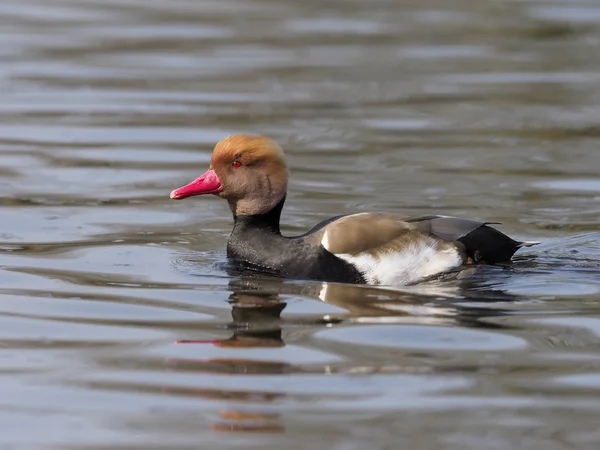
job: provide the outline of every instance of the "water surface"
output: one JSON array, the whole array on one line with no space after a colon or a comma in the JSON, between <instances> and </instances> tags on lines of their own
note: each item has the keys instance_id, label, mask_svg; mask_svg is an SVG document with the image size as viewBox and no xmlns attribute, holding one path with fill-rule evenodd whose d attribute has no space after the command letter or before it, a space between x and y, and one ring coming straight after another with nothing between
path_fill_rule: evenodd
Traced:
<instances>
[{"instance_id":1,"label":"water surface","mask_svg":"<svg viewBox=\"0 0 600 450\"><path fill-rule=\"evenodd\" d=\"M600 306L600 52L600 7L592 0L442 1L191 1L7 0L0 4L0 324L0 442L3 448L174 449L208 448L465 449L596 449L600 443ZM284 217L286 233L299 233L330 215L371 210L411 214L439 213L502 222L502 230L518 238L544 241L539 246L521 251L512 269L487 267L468 277L396 290L241 276L228 269L223 251L232 222L226 204L213 197L170 202L168 192L205 171L214 142L233 132L269 134L284 147L293 170Z\"/></svg>"}]
</instances>

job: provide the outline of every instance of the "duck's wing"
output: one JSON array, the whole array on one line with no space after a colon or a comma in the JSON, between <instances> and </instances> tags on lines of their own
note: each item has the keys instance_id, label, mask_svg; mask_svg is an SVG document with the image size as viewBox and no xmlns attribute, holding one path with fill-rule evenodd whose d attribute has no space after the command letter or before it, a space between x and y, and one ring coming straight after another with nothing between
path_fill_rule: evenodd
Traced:
<instances>
[{"instance_id":1,"label":"duck's wing","mask_svg":"<svg viewBox=\"0 0 600 450\"><path fill-rule=\"evenodd\" d=\"M399 252L412 247L424 245L440 250L454 248L462 254L470 257L477 262L485 262L491 264L507 262L519 247L536 244L532 242L518 242L489 226L494 223L446 216L433 215L418 217L410 217L381 213L358 213L337 218L321 227L312 237L331 253L338 254L358 255L362 253L372 253Z\"/></svg>"},{"instance_id":2,"label":"duck's wing","mask_svg":"<svg viewBox=\"0 0 600 450\"><path fill-rule=\"evenodd\" d=\"M397 285L408 285L455 269L467 262L467 255L463 244L442 238L427 230L421 229L424 224L418 221L412 222L405 217L390 214L376 213L361 213L342 217L325 225L311 236L314 243L318 243L326 250L355 267L361 273L368 284Z\"/></svg>"},{"instance_id":3,"label":"duck's wing","mask_svg":"<svg viewBox=\"0 0 600 450\"><path fill-rule=\"evenodd\" d=\"M464 245L468 255L473 261L493 264L506 263L510 261L514 253L521 247L528 247L540 243L535 241L524 242L516 241L489 225L500 224L496 222L488 222L445 216L425 216L406 220L410 223L416 224L421 232L432 234L446 240L458 242Z\"/></svg>"},{"instance_id":4,"label":"duck's wing","mask_svg":"<svg viewBox=\"0 0 600 450\"><path fill-rule=\"evenodd\" d=\"M327 250L335 254L350 254L354 255L364 252L373 251L391 243L395 240L412 231L418 230L418 226L405 221L405 217L391 214L377 213L359 213L334 218L321 226L311 237L313 241L318 242Z\"/></svg>"}]
</instances>

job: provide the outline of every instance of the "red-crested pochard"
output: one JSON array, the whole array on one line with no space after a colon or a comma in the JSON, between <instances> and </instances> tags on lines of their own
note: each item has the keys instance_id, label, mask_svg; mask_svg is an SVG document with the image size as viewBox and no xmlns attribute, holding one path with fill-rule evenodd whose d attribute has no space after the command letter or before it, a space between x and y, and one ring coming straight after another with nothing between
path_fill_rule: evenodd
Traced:
<instances>
[{"instance_id":1,"label":"red-crested pochard","mask_svg":"<svg viewBox=\"0 0 600 450\"><path fill-rule=\"evenodd\" d=\"M535 242L518 242L489 226L488 222L437 215L418 217L408 217L392 214L367 212L337 216L319 223L307 233L293 237L282 236L280 229L280 216L285 201L289 174L283 151L274 141L266 137L245 135L232 135L218 142L214 149L208 171L190 183L171 192L171 199L182 199L196 195L213 194L227 200L234 217L233 230L227 244L227 255L252 269L287 277L306 278L324 281L396 286L413 284L447 272L455 271L465 264L481 263L488 264L507 263L519 248L535 244Z\"/></svg>"}]
</instances>

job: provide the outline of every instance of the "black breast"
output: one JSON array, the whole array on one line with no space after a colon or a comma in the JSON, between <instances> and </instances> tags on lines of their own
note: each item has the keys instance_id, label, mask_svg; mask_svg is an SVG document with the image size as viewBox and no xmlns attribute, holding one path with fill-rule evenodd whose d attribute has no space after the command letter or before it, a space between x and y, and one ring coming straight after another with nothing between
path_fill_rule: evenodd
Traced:
<instances>
[{"instance_id":1,"label":"black breast","mask_svg":"<svg viewBox=\"0 0 600 450\"><path fill-rule=\"evenodd\" d=\"M365 280L359 271L352 265L330 253L320 245L310 241L309 235L316 230L327 224L331 219L316 226L311 232L295 237L283 237L280 232L279 221L282 208L285 201L285 197L271 211L261 215L234 216L234 227L227 244L227 255L243 267L252 270L286 277L335 282L343 282L364 284Z\"/></svg>"},{"instance_id":2,"label":"black breast","mask_svg":"<svg viewBox=\"0 0 600 450\"><path fill-rule=\"evenodd\" d=\"M254 227L240 229L236 227L232 233L227 245L227 255L251 270L263 272L287 277L335 282L343 282L364 284L365 280L357 269L352 265L330 253L321 246L314 244L302 237L294 238L288 238L272 231Z\"/></svg>"}]
</instances>

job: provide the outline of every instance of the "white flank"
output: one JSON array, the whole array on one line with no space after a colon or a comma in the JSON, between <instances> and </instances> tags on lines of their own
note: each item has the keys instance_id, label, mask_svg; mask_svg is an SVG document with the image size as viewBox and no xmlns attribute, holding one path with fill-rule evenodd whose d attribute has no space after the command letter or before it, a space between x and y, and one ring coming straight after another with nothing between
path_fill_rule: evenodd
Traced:
<instances>
[{"instance_id":1,"label":"white flank","mask_svg":"<svg viewBox=\"0 0 600 450\"><path fill-rule=\"evenodd\" d=\"M321 245L327 250L329 251L328 244L328 240L327 231L326 231L323 236L321 241Z\"/></svg>"},{"instance_id":2,"label":"white flank","mask_svg":"<svg viewBox=\"0 0 600 450\"><path fill-rule=\"evenodd\" d=\"M320 291L318 296L321 301L326 302L327 296L328 284L324 282L323 284L322 282L322 287Z\"/></svg>"},{"instance_id":3,"label":"white flank","mask_svg":"<svg viewBox=\"0 0 600 450\"><path fill-rule=\"evenodd\" d=\"M438 249L434 240L426 240L416 245L412 245L400 251L391 251L378 257L365 253L354 256L349 254L336 254L336 256L354 265L363 275L368 284L378 285L401 286L419 282L432 276L446 272L461 265L463 261L456 248Z\"/></svg>"}]
</instances>

